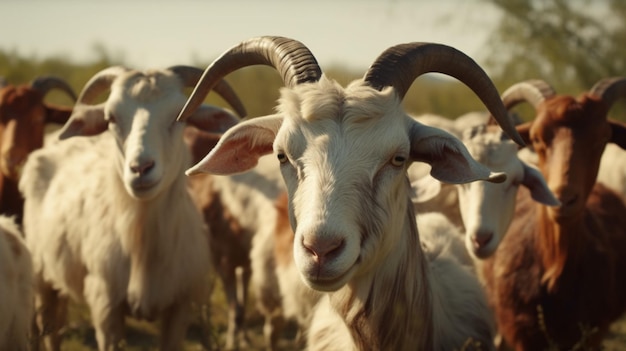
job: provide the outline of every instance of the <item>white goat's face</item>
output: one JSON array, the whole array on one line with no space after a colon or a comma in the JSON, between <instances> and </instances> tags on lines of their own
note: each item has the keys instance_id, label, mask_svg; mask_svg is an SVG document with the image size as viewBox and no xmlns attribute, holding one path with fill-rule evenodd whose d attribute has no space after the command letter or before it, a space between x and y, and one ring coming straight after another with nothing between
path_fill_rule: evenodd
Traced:
<instances>
[{"instance_id":1,"label":"white goat's face","mask_svg":"<svg viewBox=\"0 0 626 351\"><path fill-rule=\"evenodd\" d=\"M290 195L290 217L295 231L294 252L295 262L305 281L314 289L328 291L340 288L365 265L377 261L376 257L389 251L389 246L397 240L383 236L400 232L408 208L406 169L410 155L410 145L407 121L402 113L384 113L397 107L396 98L388 90L386 94L374 94L371 88L356 87L353 91L329 84L319 91L315 91L316 86L307 85L299 96L315 97L315 104L289 95L291 91L284 91L281 111L286 117L274 143L274 150L281 164L281 170Z\"/></svg>"},{"instance_id":2,"label":"white goat's face","mask_svg":"<svg viewBox=\"0 0 626 351\"><path fill-rule=\"evenodd\" d=\"M471 135L466 134L463 141L472 157L490 169L504 173L508 176L502 183L476 182L457 185L458 189L460 210L466 230L465 241L468 251L476 258L483 259L492 255L506 234L515 212L516 198L520 185L527 187L536 201L552 206L559 203L548 189L544 177L535 169L530 167L518 158L518 146L507 138L503 138L501 130L484 131Z\"/></svg>"},{"instance_id":3,"label":"white goat's face","mask_svg":"<svg viewBox=\"0 0 626 351\"><path fill-rule=\"evenodd\" d=\"M468 251L477 258L483 259L492 255L505 235L512 218L515 208L515 201L518 189L523 180L524 174L524 168L517 155L518 146L509 140L501 140L501 132L477 134L470 139L465 139L464 143L470 153L476 160L493 170L503 172L507 175L507 179L502 183L476 182L458 185L459 202L460 210L466 230L465 241Z\"/></svg>"},{"instance_id":4,"label":"white goat's face","mask_svg":"<svg viewBox=\"0 0 626 351\"><path fill-rule=\"evenodd\" d=\"M283 89L277 115L255 118L241 123L227 131L209 154L187 173L192 174L203 172L230 174L248 170L255 166L259 157L273 151L280 162L283 176L288 189L290 221L295 233L294 260L304 282L316 290L333 291L341 288L353 278L362 276L383 265L392 250L409 246L418 251L419 246L410 199L407 168L411 161L427 161L432 167L431 174L437 179L454 184L483 179L502 181L504 174L494 174L472 159L460 141L447 132L420 124L405 113L392 87L378 91L357 80L345 89L323 76L319 82L298 85L290 89Z\"/></svg>"},{"instance_id":5,"label":"white goat's face","mask_svg":"<svg viewBox=\"0 0 626 351\"><path fill-rule=\"evenodd\" d=\"M118 168L125 187L131 196L140 199L149 199L158 194L163 187L167 187L179 175L172 171L165 172L165 166L178 171L184 166L180 157L182 150L175 150L183 147L182 140L183 124L175 121L176 116L186 100L186 96L182 94L182 87L174 75L168 76L161 73L146 75L136 73L125 77L112 85L110 95L105 107L105 118L108 123L108 128L115 138L119 148L119 159Z\"/></svg>"}]
</instances>

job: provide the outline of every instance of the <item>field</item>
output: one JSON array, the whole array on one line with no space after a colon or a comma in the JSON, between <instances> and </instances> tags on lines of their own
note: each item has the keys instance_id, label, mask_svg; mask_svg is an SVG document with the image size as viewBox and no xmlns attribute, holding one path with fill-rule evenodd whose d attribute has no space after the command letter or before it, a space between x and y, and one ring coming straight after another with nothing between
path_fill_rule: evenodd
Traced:
<instances>
[{"instance_id":1,"label":"field","mask_svg":"<svg viewBox=\"0 0 626 351\"><path fill-rule=\"evenodd\" d=\"M217 282L210 300L211 312L208 304L202 307L197 308L184 347L183 351L224 350L223 345L226 326L227 311L224 296L219 282ZM93 351L97 350L94 332L90 322L88 309L84 306L71 303L69 314L69 324L64 332L63 351ZM128 318L127 320L126 351L149 351L158 350L158 326L154 323L143 322ZM248 305L248 327L251 346L241 350L260 351L265 350L262 331L263 318L254 308L254 302L252 298ZM626 316L614 324L609 335L604 344L604 351L626 351ZM285 331L279 347L284 351L295 351L300 349L294 345L295 327L290 325Z\"/></svg>"},{"instance_id":2,"label":"field","mask_svg":"<svg viewBox=\"0 0 626 351\"><path fill-rule=\"evenodd\" d=\"M220 283L216 281L210 302L202 306L197 306L184 346L183 351L223 350L227 323L227 307ZM68 325L63 332L62 351L96 351L97 347L94 330L91 326L88 308L84 305L74 303L70 303ZM132 351L147 351L158 350L158 324L127 318L126 323L126 335L125 350ZM248 303L247 314L248 335L250 339L250 346L244 350L260 351L265 349L262 331L263 325L263 317L254 308L253 296ZM294 340L296 330L294 325L288 325L285 329L280 345L281 350L288 351L299 350L294 345Z\"/></svg>"}]
</instances>

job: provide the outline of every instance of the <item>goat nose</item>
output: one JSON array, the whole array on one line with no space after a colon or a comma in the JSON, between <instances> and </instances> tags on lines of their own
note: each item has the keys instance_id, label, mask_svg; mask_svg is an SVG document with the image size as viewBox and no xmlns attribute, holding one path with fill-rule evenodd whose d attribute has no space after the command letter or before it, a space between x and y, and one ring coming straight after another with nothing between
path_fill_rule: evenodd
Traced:
<instances>
[{"instance_id":1,"label":"goat nose","mask_svg":"<svg viewBox=\"0 0 626 351\"><path fill-rule=\"evenodd\" d=\"M303 239L302 244L305 249L319 265L325 261L333 258L338 256L343 250L345 246L345 240L341 238L322 239L316 238L310 239Z\"/></svg>"},{"instance_id":2,"label":"goat nose","mask_svg":"<svg viewBox=\"0 0 626 351\"><path fill-rule=\"evenodd\" d=\"M147 173L153 168L155 164L153 160L146 160L148 161L138 162L132 163L130 166L131 171L140 175L143 175Z\"/></svg>"},{"instance_id":3,"label":"goat nose","mask_svg":"<svg viewBox=\"0 0 626 351\"><path fill-rule=\"evenodd\" d=\"M493 238L493 232L491 231L484 230L480 230L478 231L472 235L471 239L473 244L476 249L481 248L487 245Z\"/></svg>"}]
</instances>

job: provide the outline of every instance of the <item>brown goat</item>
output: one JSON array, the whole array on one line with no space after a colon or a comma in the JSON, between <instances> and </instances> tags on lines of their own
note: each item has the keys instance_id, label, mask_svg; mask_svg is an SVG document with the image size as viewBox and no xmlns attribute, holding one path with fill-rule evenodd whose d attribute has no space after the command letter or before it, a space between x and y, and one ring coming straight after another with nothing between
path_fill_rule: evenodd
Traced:
<instances>
[{"instance_id":1,"label":"brown goat","mask_svg":"<svg viewBox=\"0 0 626 351\"><path fill-rule=\"evenodd\" d=\"M538 156L538 167L562 206L550 207L533 202L525 188L518 191L516 211L508 231L495 255L485 263L483 271L490 302L495 312L499 330L505 341L516 350L570 350L577 344L585 349L598 349L611 323L621 316L626 309L626 280L623 276L626 269L626 206L617 194L596 181L600 159L607 143L612 142L626 149L626 125L607 119L607 113L617 98L626 96L626 78L601 80L588 92L577 98L555 94L551 87L542 81L528 81L514 85L504 93L503 99L508 109L525 100L535 107L536 115L533 121L518 126L518 130L527 143L531 143Z\"/></svg>"},{"instance_id":2,"label":"brown goat","mask_svg":"<svg viewBox=\"0 0 626 351\"><path fill-rule=\"evenodd\" d=\"M15 216L17 222L21 223L23 212L23 199L18 190L17 185L22 166L31 152L43 146L46 123L52 123L62 125L66 122L72 112L72 108L52 105L44 102L45 95L53 89L58 89L66 93L75 101L77 96L67 82L57 77L49 76L42 76L27 84L17 86L9 85L0 88L0 213Z\"/></svg>"}]
</instances>

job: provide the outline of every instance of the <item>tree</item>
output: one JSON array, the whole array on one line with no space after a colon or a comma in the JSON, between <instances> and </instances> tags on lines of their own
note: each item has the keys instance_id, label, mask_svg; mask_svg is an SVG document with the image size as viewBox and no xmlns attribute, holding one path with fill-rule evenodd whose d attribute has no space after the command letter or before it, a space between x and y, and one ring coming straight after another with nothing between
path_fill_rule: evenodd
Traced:
<instances>
[{"instance_id":1,"label":"tree","mask_svg":"<svg viewBox=\"0 0 626 351\"><path fill-rule=\"evenodd\" d=\"M626 75L625 66L626 48L623 44L626 39L626 2L621 0L483 0L499 8L504 13L497 29L492 35L490 42L490 56L486 63L491 66L494 78L501 86L508 86L519 81L532 78L541 78L553 85L560 93L575 94L588 89L601 78Z\"/></svg>"}]
</instances>

